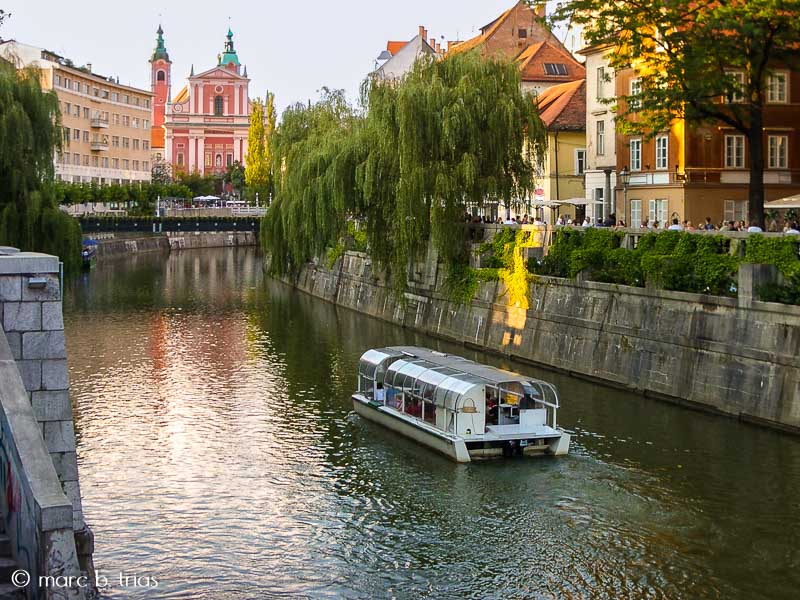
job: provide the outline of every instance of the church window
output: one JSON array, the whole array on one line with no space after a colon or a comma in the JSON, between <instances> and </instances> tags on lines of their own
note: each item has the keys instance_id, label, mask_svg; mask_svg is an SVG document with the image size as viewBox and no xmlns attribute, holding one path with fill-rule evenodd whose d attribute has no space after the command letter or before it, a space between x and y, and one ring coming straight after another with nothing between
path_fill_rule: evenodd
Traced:
<instances>
[{"instance_id":1,"label":"church window","mask_svg":"<svg viewBox=\"0 0 800 600\"><path fill-rule=\"evenodd\" d=\"M181 166L184 164L184 154L182 153L178 153L177 156L177 164Z\"/></svg>"},{"instance_id":2,"label":"church window","mask_svg":"<svg viewBox=\"0 0 800 600\"><path fill-rule=\"evenodd\" d=\"M163 70L159 70L157 73L157 78L156 76L157 81L161 81L159 82L165 81L165 73Z\"/></svg>"},{"instance_id":3,"label":"church window","mask_svg":"<svg viewBox=\"0 0 800 600\"><path fill-rule=\"evenodd\" d=\"M212 165L212 154L210 153L206 153L205 156L205 166L207 167L211 167Z\"/></svg>"},{"instance_id":4,"label":"church window","mask_svg":"<svg viewBox=\"0 0 800 600\"><path fill-rule=\"evenodd\" d=\"M233 155L230 153L229 152L226 156L226 164L228 167L232 166L233 162Z\"/></svg>"},{"instance_id":5,"label":"church window","mask_svg":"<svg viewBox=\"0 0 800 600\"><path fill-rule=\"evenodd\" d=\"M223 116L223 97L218 95L214 100L214 116Z\"/></svg>"}]
</instances>

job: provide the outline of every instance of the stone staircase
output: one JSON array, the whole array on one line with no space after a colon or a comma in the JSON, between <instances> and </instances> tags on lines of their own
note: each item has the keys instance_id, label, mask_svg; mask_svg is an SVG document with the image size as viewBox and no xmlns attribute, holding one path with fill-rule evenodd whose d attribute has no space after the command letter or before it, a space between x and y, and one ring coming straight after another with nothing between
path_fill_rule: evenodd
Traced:
<instances>
[{"instance_id":1,"label":"stone staircase","mask_svg":"<svg viewBox=\"0 0 800 600\"><path fill-rule=\"evenodd\" d=\"M12 575L19 567L12 557L10 538L6 535L2 526L2 520L0 520L0 600L24 600L26 597L24 591L11 583L11 579Z\"/></svg>"}]
</instances>

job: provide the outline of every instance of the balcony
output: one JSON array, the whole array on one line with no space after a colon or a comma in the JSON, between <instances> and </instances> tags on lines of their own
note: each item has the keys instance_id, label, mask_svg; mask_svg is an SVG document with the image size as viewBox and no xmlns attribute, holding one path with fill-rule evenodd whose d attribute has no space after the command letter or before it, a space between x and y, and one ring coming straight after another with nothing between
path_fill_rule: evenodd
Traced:
<instances>
[{"instance_id":1,"label":"balcony","mask_svg":"<svg viewBox=\"0 0 800 600\"><path fill-rule=\"evenodd\" d=\"M96 128L105 129L109 127L109 123L108 119L98 118L91 118L90 124L92 128Z\"/></svg>"},{"instance_id":2,"label":"balcony","mask_svg":"<svg viewBox=\"0 0 800 600\"><path fill-rule=\"evenodd\" d=\"M90 149L93 151L107 151L109 147L109 144L107 140L93 140L90 144Z\"/></svg>"}]
</instances>

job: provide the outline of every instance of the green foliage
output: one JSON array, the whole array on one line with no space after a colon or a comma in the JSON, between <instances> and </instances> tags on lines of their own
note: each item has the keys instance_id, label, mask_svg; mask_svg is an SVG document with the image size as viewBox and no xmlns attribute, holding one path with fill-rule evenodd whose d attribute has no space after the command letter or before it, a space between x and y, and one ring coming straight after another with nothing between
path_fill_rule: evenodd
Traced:
<instances>
[{"instance_id":1,"label":"green foliage","mask_svg":"<svg viewBox=\"0 0 800 600\"><path fill-rule=\"evenodd\" d=\"M467 253L462 218L466 206L502 198L522 197L532 189L533 162L541 156L547 138L531 97L520 92L520 73L513 63L489 61L467 53L440 61L420 60L401 82L372 80L363 90L364 113L357 113L347 105L341 93L324 90L322 99L313 105L296 105L287 109L275 136L275 202L265 219L263 241L272 258L272 271L280 273L291 271L336 242L348 217L364 219L371 255L391 275L396 291L405 289L407 269L431 240L449 269L467 263Z\"/></svg>"},{"instance_id":2,"label":"green foliage","mask_svg":"<svg viewBox=\"0 0 800 600\"><path fill-rule=\"evenodd\" d=\"M276 127L276 118L274 104L274 94L267 92L265 101L257 98L253 103L251 109L250 124L248 132L248 150L245 173L245 180L249 190L249 195L254 199L257 192L259 196L259 203L268 203L272 185L273 138Z\"/></svg>"},{"instance_id":3,"label":"green foliage","mask_svg":"<svg viewBox=\"0 0 800 600\"><path fill-rule=\"evenodd\" d=\"M505 228L495 235L491 241L481 244L478 249L478 253L483 255L491 251L490 267L495 268L501 268L511 263L511 254L516 243L516 234L514 229L510 228Z\"/></svg>"},{"instance_id":4,"label":"green foliage","mask_svg":"<svg viewBox=\"0 0 800 600\"><path fill-rule=\"evenodd\" d=\"M40 85L40 72L35 69L16 70L11 64L0 60L0 244L15 246L23 250L46 252L59 256L69 272L77 269L80 263L81 229L77 221L60 211L55 197L53 181L53 157L62 147L60 115L57 96L52 92L43 92Z\"/></svg>"},{"instance_id":5,"label":"green foliage","mask_svg":"<svg viewBox=\"0 0 800 600\"><path fill-rule=\"evenodd\" d=\"M772 284L761 287L756 291L762 300L770 302L779 302L789 304L800 304L800 241L794 236L777 238L767 237L760 235L753 235L748 238L745 250L745 261L751 263L774 264L785 278L785 285Z\"/></svg>"},{"instance_id":6,"label":"green foliage","mask_svg":"<svg viewBox=\"0 0 800 600\"><path fill-rule=\"evenodd\" d=\"M763 226L763 113L768 94L768 78L773 69L797 66L798 62L797 48L800 43L800 0L655 0L648 2L608 2L604 0L574 0L563 4L554 13L554 20L580 27L588 46L610 46L607 56L612 70L621 71L634 67L642 92L636 96L620 96L621 102L616 106L618 125L624 133L641 133L652 136L669 129L676 119L686 119L690 124L713 123L733 128L748 137L748 159L751 168L749 220ZM743 73L740 81L733 72Z\"/></svg>"},{"instance_id":7,"label":"green foliage","mask_svg":"<svg viewBox=\"0 0 800 600\"><path fill-rule=\"evenodd\" d=\"M461 304L468 304L474 298L479 286L481 282L496 281L500 278L499 269L493 268L482 268L478 269L472 268L467 265L459 264L448 270L448 274L445 282L445 291L449 299L454 302Z\"/></svg>"},{"instance_id":8,"label":"green foliage","mask_svg":"<svg viewBox=\"0 0 800 600\"><path fill-rule=\"evenodd\" d=\"M180 198L189 199L193 196L191 190L185 185L178 183L171 184L149 183L140 183L125 185L114 184L101 186L93 183L89 184L60 182L55 182L53 189L54 199L57 204L68 205L87 203L115 203L121 207L126 208L129 215L134 216L154 215L157 198Z\"/></svg>"},{"instance_id":9,"label":"green foliage","mask_svg":"<svg viewBox=\"0 0 800 600\"><path fill-rule=\"evenodd\" d=\"M729 295L735 291L734 277L738 266L738 258L730 254L730 239L721 236L699 235L676 231L650 233L641 237L637 248L632 250L619 247L624 235L613 230L592 228L585 231L571 230L560 230L546 258L533 269L536 273L561 277L574 277L582 271L589 280L642 287L648 282L669 290L720 295Z\"/></svg>"},{"instance_id":10,"label":"green foliage","mask_svg":"<svg viewBox=\"0 0 800 600\"><path fill-rule=\"evenodd\" d=\"M240 161L234 161L231 165L227 167L225 177L224 175L224 180L230 182L232 185L234 192L242 192L245 182L245 168Z\"/></svg>"},{"instance_id":11,"label":"green foliage","mask_svg":"<svg viewBox=\"0 0 800 600\"><path fill-rule=\"evenodd\" d=\"M446 287L451 291L448 296L455 301L468 302L474 297L479 281L501 279L505 285L509 305L527 308L529 303L529 289L532 278L531 273L523 257L523 248L535 247L537 243L535 231L504 228L494 236L492 240L479 246L478 253L483 254L491 251L492 255L489 268L477 269L458 265L449 271Z\"/></svg>"},{"instance_id":12,"label":"green foliage","mask_svg":"<svg viewBox=\"0 0 800 600\"><path fill-rule=\"evenodd\" d=\"M206 196L215 194L219 187L220 181L219 177L211 173L202 175L197 171L190 173L180 172L174 177L177 183L184 186L189 189L190 193L188 197Z\"/></svg>"}]
</instances>

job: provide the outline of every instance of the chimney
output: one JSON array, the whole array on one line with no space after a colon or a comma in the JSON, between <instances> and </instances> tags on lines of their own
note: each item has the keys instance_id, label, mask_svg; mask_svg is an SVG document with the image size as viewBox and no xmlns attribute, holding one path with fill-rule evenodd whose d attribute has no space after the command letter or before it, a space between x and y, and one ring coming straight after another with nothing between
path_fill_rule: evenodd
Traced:
<instances>
[{"instance_id":1,"label":"chimney","mask_svg":"<svg viewBox=\"0 0 800 600\"><path fill-rule=\"evenodd\" d=\"M426 37L426 31L424 27L420 25L419 28L419 34L424 40Z\"/></svg>"},{"instance_id":2,"label":"chimney","mask_svg":"<svg viewBox=\"0 0 800 600\"><path fill-rule=\"evenodd\" d=\"M92 70L92 63L86 63L85 67L91 74Z\"/></svg>"},{"instance_id":3,"label":"chimney","mask_svg":"<svg viewBox=\"0 0 800 600\"><path fill-rule=\"evenodd\" d=\"M431 47L431 48L435 49L436 45L436 41L434 37L431 37L429 40L429 44Z\"/></svg>"},{"instance_id":4,"label":"chimney","mask_svg":"<svg viewBox=\"0 0 800 600\"><path fill-rule=\"evenodd\" d=\"M440 54L441 52L441 44L438 42L437 41L435 48L437 54Z\"/></svg>"}]
</instances>

